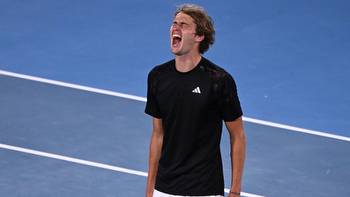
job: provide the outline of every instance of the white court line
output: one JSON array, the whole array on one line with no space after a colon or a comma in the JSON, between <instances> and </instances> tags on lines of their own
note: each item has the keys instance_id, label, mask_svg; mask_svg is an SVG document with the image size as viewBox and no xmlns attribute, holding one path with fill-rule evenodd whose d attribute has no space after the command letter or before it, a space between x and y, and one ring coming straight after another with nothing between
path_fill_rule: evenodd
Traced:
<instances>
[{"instance_id":1,"label":"white court line","mask_svg":"<svg viewBox=\"0 0 350 197\"><path fill-rule=\"evenodd\" d=\"M126 98L128 99L146 102L146 98L127 94L112 91L95 88L74 84L64 82L60 81L47 79L33 76L26 75L0 70L0 75L2 75L14 77L28 80L40 82L59 86L71 88L91 92L118 97Z\"/></svg>"},{"instance_id":2,"label":"white court line","mask_svg":"<svg viewBox=\"0 0 350 197\"><path fill-rule=\"evenodd\" d=\"M346 141L350 142L350 138L348 137L337 135L329 133L312 130L307 129L303 128L286 125L272 122L261 120L245 117L243 117L243 120L249 122L262 125L284 129L298 132L325 137L330 138Z\"/></svg>"},{"instance_id":3,"label":"white court line","mask_svg":"<svg viewBox=\"0 0 350 197\"><path fill-rule=\"evenodd\" d=\"M32 76L11 72L0 70L0 75L4 75L18 78L30 80L49 84L72 88L92 92L97 93L124 98L145 102L148 100L146 98L133 95L126 94L113 91L106 90L85 86L74 84L53 80ZM247 117L243 117L244 121L262 125L289 130L319 136L340 140L346 141L350 142L350 137L348 137L332 134L325 132L318 131L301 128L272 122Z\"/></svg>"},{"instance_id":4,"label":"white court line","mask_svg":"<svg viewBox=\"0 0 350 197\"><path fill-rule=\"evenodd\" d=\"M94 162L86 160L79 159L56 154L29 149L0 143L0 148L29 154L60 160L79 164L89 166L120 172L130 174L147 177L149 175L145 172L139 171L110 165L101 163ZM242 191L242 196L251 197L265 197L263 196L249 193L243 192ZM225 188L225 192L228 193L229 191L230 190Z\"/></svg>"}]
</instances>

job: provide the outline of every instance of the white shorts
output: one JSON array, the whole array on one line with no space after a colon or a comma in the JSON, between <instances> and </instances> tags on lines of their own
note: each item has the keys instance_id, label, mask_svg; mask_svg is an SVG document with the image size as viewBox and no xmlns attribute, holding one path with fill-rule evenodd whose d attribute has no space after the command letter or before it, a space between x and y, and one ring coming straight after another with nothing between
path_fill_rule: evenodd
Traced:
<instances>
[{"instance_id":1,"label":"white shorts","mask_svg":"<svg viewBox=\"0 0 350 197\"><path fill-rule=\"evenodd\" d=\"M186 196L174 195L168 194L155 190L154 189L153 196L154 197L224 197L220 195L201 196Z\"/></svg>"}]
</instances>

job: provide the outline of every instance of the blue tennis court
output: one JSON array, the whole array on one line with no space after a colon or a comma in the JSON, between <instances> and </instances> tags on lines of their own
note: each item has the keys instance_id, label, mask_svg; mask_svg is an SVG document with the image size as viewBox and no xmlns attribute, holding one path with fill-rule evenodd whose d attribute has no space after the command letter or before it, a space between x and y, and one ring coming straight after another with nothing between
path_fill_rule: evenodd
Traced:
<instances>
[{"instance_id":1,"label":"blue tennis court","mask_svg":"<svg viewBox=\"0 0 350 197\"><path fill-rule=\"evenodd\" d=\"M147 72L155 65L172 58L168 48L168 33L173 11L180 1L156 1L152 2L136 1L121 2L113 1L11 1L1 0L0 8L0 196L144 196L147 172L148 149L151 131L151 118L144 114ZM191 1L204 6L213 17L217 31L217 41L205 56L227 69L236 79L244 113L245 127L248 142L243 184L243 196L253 197L266 196L270 197L315 196L350 196L350 173L349 94L347 90L349 84L350 40L349 3L341 0L312 2L298 1L240 1L217 3L209 1ZM229 136L224 130L221 143L225 177L225 187L229 188Z\"/></svg>"}]
</instances>

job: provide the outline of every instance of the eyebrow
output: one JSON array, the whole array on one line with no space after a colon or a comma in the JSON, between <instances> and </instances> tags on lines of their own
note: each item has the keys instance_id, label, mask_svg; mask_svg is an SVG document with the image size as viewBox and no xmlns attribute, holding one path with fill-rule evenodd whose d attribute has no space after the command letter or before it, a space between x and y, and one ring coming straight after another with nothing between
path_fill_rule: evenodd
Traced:
<instances>
[{"instance_id":1,"label":"eyebrow","mask_svg":"<svg viewBox=\"0 0 350 197\"><path fill-rule=\"evenodd\" d=\"M181 24L184 24L189 25L189 23L181 21L178 21L174 20L173 23L174 25L174 23L179 24L177 23Z\"/></svg>"}]
</instances>

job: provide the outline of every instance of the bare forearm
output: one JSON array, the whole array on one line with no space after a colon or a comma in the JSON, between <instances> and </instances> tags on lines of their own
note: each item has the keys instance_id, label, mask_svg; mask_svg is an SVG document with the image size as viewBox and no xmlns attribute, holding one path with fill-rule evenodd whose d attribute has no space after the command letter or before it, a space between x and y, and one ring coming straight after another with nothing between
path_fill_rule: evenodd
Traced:
<instances>
[{"instance_id":1,"label":"bare forearm","mask_svg":"<svg viewBox=\"0 0 350 197\"><path fill-rule=\"evenodd\" d=\"M155 178L157 174L159 160L160 158L161 151L163 139L163 137L155 134L153 134L151 140L150 146L149 161L149 165L147 183L147 191L146 196L152 196L154 188L155 182Z\"/></svg>"},{"instance_id":2,"label":"bare forearm","mask_svg":"<svg viewBox=\"0 0 350 197\"><path fill-rule=\"evenodd\" d=\"M241 190L241 182L243 173L245 157L246 141L244 134L237 136L231 137L231 191L236 192L240 192Z\"/></svg>"}]
</instances>

